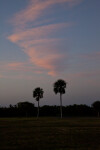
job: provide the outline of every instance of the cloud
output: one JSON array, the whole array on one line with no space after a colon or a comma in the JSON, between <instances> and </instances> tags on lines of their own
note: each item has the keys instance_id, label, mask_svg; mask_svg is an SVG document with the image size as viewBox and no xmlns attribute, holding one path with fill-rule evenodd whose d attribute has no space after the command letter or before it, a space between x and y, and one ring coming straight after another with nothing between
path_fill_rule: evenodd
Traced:
<instances>
[{"instance_id":1,"label":"cloud","mask_svg":"<svg viewBox=\"0 0 100 150\"><path fill-rule=\"evenodd\" d=\"M9 62L11 63L7 63L4 65L4 69L14 71L22 71L24 72L31 71L31 72L36 69L32 66L31 66L29 62L23 62L25 63L21 62Z\"/></svg>"},{"instance_id":2,"label":"cloud","mask_svg":"<svg viewBox=\"0 0 100 150\"><path fill-rule=\"evenodd\" d=\"M34 78L35 75L36 76L38 75L36 74L41 74L45 73L44 70L43 70L40 68L38 68L34 66L29 62L2 62L1 60L0 65L0 69L1 71L0 78L4 78L7 79L5 78L16 79L30 79L30 80ZM34 77L33 74L33 72L34 73Z\"/></svg>"},{"instance_id":3,"label":"cloud","mask_svg":"<svg viewBox=\"0 0 100 150\"><path fill-rule=\"evenodd\" d=\"M36 68L33 67L33 64L31 67L30 63L26 62L28 63L24 62L0 62L0 68L1 72L5 72L4 73L7 71L18 71L16 70L25 72L30 71L31 71Z\"/></svg>"},{"instance_id":4,"label":"cloud","mask_svg":"<svg viewBox=\"0 0 100 150\"><path fill-rule=\"evenodd\" d=\"M13 68L19 67L23 65L23 63L19 62L15 62L11 63L8 63L7 66Z\"/></svg>"},{"instance_id":5,"label":"cloud","mask_svg":"<svg viewBox=\"0 0 100 150\"><path fill-rule=\"evenodd\" d=\"M72 23L60 23L58 24L54 24L46 25L30 29L27 30L27 29L24 31L20 31L19 33L15 33L9 36L8 37L9 40L15 43L16 43L20 41L25 41L29 40L29 41L33 39L34 40L36 40L34 41L41 39L42 37L42 39L46 37L47 39L51 34L55 34L55 33L59 31L57 30L61 30L65 28L66 29L68 27L72 26Z\"/></svg>"},{"instance_id":6,"label":"cloud","mask_svg":"<svg viewBox=\"0 0 100 150\"><path fill-rule=\"evenodd\" d=\"M26 8L14 15L13 20L12 18L12 23L14 27L14 32L6 38L9 38L7 39L14 43L21 47L21 48L27 55L29 59L30 64L32 64L47 71L47 74L54 76L55 75L60 71L60 72L65 70L66 68L66 63L68 60L68 54L64 53L58 46L62 41L63 40L59 38L59 36L64 35L67 28L72 26L74 24L69 22L68 23L64 22L50 24L49 22L48 26L45 22L42 23L43 25L38 24L39 18L44 18L46 14L47 16L47 9L51 7L52 6L59 4L59 5L67 3L66 4L69 6L73 6L78 4L83 1L81 0L30 0L29 3L29 4ZM13 64L9 64L8 68L9 67L14 69L17 68L23 68L23 64L17 63ZM37 22L38 26L35 26Z\"/></svg>"},{"instance_id":7,"label":"cloud","mask_svg":"<svg viewBox=\"0 0 100 150\"><path fill-rule=\"evenodd\" d=\"M62 69L64 67L60 65L62 59L63 62L65 55L62 55L61 51L58 51L56 48L56 43L57 45L62 41L61 39L53 38L49 38L52 33L54 34L55 33L59 31L57 30L61 30L65 28L70 26L72 24L68 23L61 23L59 24L55 24L39 27L35 28L20 32L21 33L16 33L12 35L11 35L7 38L12 42L17 44L21 47L22 47L24 52L29 56L30 62L31 62L37 66L43 68L47 70L49 75L53 75L54 76L58 70L62 70L58 67L58 65L61 66Z\"/></svg>"},{"instance_id":8,"label":"cloud","mask_svg":"<svg viewBox=\"0 0 100 150\"><path fill-rule=\"evenodd\" d=\"M54 53L50 53L49 49L43 50L42 48L43 54L41 51L37 51L37 50L32 48L32 49L27 50L26 52L29 57L30 57L30 61L36 65L49 71L48 75L49 74L51 73L49 72L54 72L51 74L56 74L56 71L61 69L58 68L61 67L59 64L60 60L62 61L63 58L64 60L64 55L58 54L56 52ZM46 52L47 53L44 52L45 50ZM59 67L57 67L58 65Z\"/></svg>"},{"instance_id":9,"label":"cloud","mask_svg":"<svg viewBox=\"0 0 100 150\"><path fill-rule=\"evenodd\" d=\"M27 23L35 21L37 21L38 18L42 17L43 14L45 14L45 12L49 7L53 5L67 3L70 7L71 5L71 7L80 3L81 2L83 1L81 0L31 0L29 4L26 8L15 15L12 21L13 24L17 26L21 26L22 28L23 24L25 27L27 24Z\"/></svg>"}]
</instances>

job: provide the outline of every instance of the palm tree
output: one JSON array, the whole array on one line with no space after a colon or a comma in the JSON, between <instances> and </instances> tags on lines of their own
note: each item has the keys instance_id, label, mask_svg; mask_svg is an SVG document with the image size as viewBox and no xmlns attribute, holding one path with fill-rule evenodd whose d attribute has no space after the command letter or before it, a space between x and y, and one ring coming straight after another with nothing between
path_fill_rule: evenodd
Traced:
<instances>
[{"instance_id":1,"label":"palm tree","mask_svg":"<svg viewBox=\"0 0 100 150\"><path fill-rule=\"evenodd\" d=\"M61 93L60 94L60 107L61 117L62 119L62 94L65 94L66 83L67 84L64 80L60 79L58 80L54 83L54 90L55 94Z\"/></svg>"},{"instance_id":2,"label":"palm tree","mask_svg":"<svg viewBox=\"0 0 100 150\"><path fill-rule=\"evenodd\" d=\"M38 108L37 119L39 116L39 101L42 97L43 99L43 94L44 92L42 88L38 87L34 89L33 94L33 98L36 98L36 100L38 103Z\"/></svg>"}]
</instances>

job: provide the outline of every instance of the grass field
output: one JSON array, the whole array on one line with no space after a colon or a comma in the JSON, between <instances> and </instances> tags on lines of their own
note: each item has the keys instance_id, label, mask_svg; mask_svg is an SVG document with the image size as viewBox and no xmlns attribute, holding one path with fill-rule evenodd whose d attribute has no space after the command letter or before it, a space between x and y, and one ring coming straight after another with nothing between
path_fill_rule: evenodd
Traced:
<instances>
[{"instance_id":1,"label":"grass field","mask_svg":"<svg viewBox=\"0 0 100 150\"><path fill-rule=\"evenodd\" d=\"M24 150L32 150L30 149L37 150L86 150L100 150L100 119L98 118L62 118L64 119L56 118L38 118L40 119L34 118L0 118L0 150Z\"/></svg>"}]
</instances>

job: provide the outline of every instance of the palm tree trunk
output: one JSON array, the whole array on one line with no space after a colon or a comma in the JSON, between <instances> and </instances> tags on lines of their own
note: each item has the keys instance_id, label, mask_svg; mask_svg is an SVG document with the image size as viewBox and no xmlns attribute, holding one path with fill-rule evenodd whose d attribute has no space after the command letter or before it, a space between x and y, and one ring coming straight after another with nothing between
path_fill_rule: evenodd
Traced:
<instances>
[{"instance_id":1,"label":"palm tree trunk","mask_svg":"<svg viewBox=\"0 0 100 150\"><path fill-rule=\"evenodd\" d=\"M62 94L60 92L60 106L61 118L62 120Z\"/></svg>"},{"instance_id":2,"label":"palm tree trunk","mask_svg":"<svg viewBox=\"0 0 100 150\"><path fill-rule=\"evenodd\" d=\"M38 108L37 119L39 116L39 99L38 102Z\"/></svg>"}]
</instances>

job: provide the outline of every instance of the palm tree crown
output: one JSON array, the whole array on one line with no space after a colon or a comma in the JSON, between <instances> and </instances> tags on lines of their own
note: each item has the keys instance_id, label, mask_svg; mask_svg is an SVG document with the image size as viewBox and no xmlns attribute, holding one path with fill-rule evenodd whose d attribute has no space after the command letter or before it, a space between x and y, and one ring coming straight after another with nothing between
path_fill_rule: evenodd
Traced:
<instances>
[{"instance_id":1,"label":"palm tree crown","mask_svg":"<svg viewBox=\"0 0 100 150\"><path fill-rule=\"evenodd\" d=\"M39 101L40 98L43 98L43 94L44 92L42 88L38 87L33 91L33 97L36 98L36 101Z\"/></svg>"},{"instance_id":2,"label":"palm tree crown","mask_svg":"<svg viewBox=\"0 0 100 150\"><path fill-rule=\"evenodd\" d=\"M60 93L61 94L65 94L66 82L64 80L60 79L58 80L54 83L54 90L55 94Z\"/></svg>"}]
</instances>

